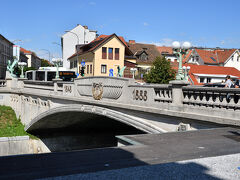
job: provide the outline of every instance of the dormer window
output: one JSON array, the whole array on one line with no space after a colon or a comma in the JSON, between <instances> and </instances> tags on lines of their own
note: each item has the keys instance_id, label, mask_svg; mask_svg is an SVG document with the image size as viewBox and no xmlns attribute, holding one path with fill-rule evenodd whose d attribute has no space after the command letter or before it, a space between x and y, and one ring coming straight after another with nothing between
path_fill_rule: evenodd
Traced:
<instances>
[{"instance_id":1,"label":"dormer window","mask_svg":"<svg viewBox=\"0 0 240 180\"><path fill-rule=\"evenodd\" d=\"M233 62L234 57L232 55L231 59Z\"/></svg>"},{"instance_id":2,"label":"dormer window","mask_svg":"<svg viewBox=\"0 0 240 180\"><path fill-rule=\"evenodd\" d=\"M147 54L146 53L142 53L140 56L140 59L143 60L147 60L148 58Z\"/></svg>"}]
</instances>

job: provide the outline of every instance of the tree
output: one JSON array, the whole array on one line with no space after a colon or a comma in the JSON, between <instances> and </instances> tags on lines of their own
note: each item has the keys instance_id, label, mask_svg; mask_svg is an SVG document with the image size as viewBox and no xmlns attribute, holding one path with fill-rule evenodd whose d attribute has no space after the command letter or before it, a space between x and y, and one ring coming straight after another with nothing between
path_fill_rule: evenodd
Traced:
<instances>
[{"instance_id":1,"label":"tree","mask_svg":"<svg viewBox=\"0 0 240 180\"><path fill-rule=\"evenodd\" d=\"M52 67L53 66L48 60L42 59L41 60L41 67Z\"/></svg>"},{"instance_id":2,"label":"tree","mask_svg":"<svg viewBox=\"0 0 240 180\"><path fill-rule=\"evenodd\" d=\"M175 79L176 70L175 72L174 68L173 70L170 64L170 61L166 60L166 58L164 57L156 57L155 61L153 62L153 66L152 66L150 71L149 73L144 75L144 80L148 83L153 83L166 84L170 83L168 82Z\"/></svg>"},{"instance_id":3,"label":"tree","mask_svg":"<svg viewBox=\"0 0 240 180\"><path fill-rule=\"evenodd\" d=\"M17 65L14 70L14 75L15 73L17 77L20 77L21 73L21 67L20 69ZM23 69L24 74L26 71L33 70L38 70L36 68L32 67L26 67L26 65Z\"/></svg>"}]
</instances>

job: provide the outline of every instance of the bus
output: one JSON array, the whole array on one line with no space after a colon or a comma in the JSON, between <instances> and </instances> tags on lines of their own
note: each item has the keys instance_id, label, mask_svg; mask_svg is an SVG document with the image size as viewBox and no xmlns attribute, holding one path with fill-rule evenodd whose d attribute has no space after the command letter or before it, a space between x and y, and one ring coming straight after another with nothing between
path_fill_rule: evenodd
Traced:
<instances>
[{"instance_id":1,"label":"bus","mask_svg":"<svg viewBox=\"0 0 240 180\"><path fill-rule=\"evenodd\" d=\"M28 80L45 81L53 81L51 80L55 79L56 73L56 67L41 67L37 70L33 70L27 71L25 72L25 76ZM75 71L70 71L65 68L60 67L59 70L59 78L63 80L64 81L73 81L76 76Z\"/></svg>"}]
</instances>

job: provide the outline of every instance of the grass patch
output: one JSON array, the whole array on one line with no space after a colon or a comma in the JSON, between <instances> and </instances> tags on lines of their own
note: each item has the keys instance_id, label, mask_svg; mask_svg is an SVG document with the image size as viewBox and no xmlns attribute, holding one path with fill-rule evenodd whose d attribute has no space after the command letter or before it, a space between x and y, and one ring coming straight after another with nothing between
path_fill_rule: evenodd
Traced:
<instances>
[{"instance_id":1,"label":"grass patch","mask_svg":"<svg viewBox=\"0 0 240 180\"><path fill-rule=\"evenodd\" d=\"M5 106L0 106L0 137L8 137L19 136L23 136L27 135L32 139L36 139L38 138L28 133L24 130L24 126L21 122L20 119L17 118L15 113L13 109L11 107Z\"/></svg>"}]
</instances>

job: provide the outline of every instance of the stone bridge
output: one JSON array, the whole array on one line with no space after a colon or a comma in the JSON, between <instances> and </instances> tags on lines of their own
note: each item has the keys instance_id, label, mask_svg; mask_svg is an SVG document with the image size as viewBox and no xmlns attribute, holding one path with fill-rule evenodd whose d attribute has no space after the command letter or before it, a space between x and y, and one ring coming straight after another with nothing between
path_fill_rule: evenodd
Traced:
<instances>
[{"instance_id":1,"label":"stone bridge","mask_svg":"<svg viewBox=\"0 0 240 180\"><path fill-rule=\"evenodd\" d=\"M0 105L4 105L11 106L24 124L27 131L44 130L60 128L64 128L72 126L107 126L107 124L102 124L97 120L103 117L107 117L118 122L129 125L147 133L160 133L174 131L182 131L198 129L212 128L224 126L240 126L240 89L211 88L191 86L183 81L173 81L168 84L147 84L143 85L135 83L132 79L109 77L89 77L76 79L74 82L64 82L57 80L51 82L31 81L24 79L9 79L0 82Z\"/></svg>"}]
</instances>

